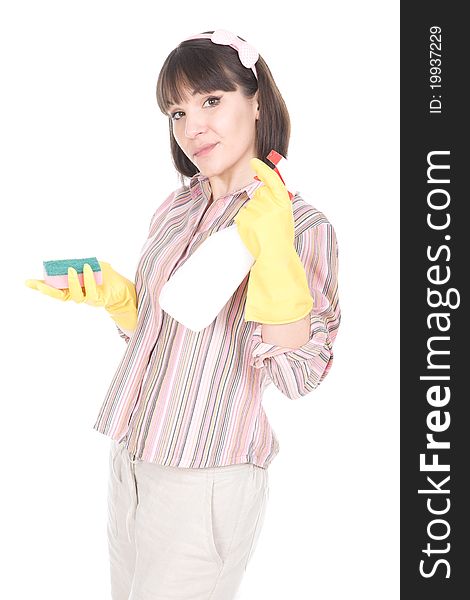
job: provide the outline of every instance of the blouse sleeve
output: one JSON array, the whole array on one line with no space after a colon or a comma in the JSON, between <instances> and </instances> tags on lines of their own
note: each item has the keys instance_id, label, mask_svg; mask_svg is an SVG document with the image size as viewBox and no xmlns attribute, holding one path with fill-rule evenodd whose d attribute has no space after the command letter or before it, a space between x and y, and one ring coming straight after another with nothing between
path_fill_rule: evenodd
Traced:
<instances>
[{"instance_id":1,"label":"blouse sleeve","mask_svg":"<svg viewBox=\"0 0 470 600\"><path fill-rule=\"evenodd\" d=\"M295 399L305 395L314 390L323 380L331 368L333 357L333 345L341 319L338 295L338 248L335 232L332 225L327 221L307 227L295 240L295 246L304 266L314 302L310 317L310 338L306 344L296 349L269 344L262 341L262 324L257 325L252 335L252 352L251 365L255 368L265 368L270 379L281 392L290 399Z\"/></svg>"}]
</instances>

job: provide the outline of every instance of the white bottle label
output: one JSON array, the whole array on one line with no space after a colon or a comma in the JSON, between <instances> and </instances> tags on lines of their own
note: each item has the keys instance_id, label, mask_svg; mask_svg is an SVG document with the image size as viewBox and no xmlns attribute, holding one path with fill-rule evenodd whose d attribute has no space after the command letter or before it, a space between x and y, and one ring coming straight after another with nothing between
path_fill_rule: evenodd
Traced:
<instances>
[{"instance_id":1,"label":"white bottle label","mask_svg":"<svg viewBox=\"0 0 470 600\"><path fill-rule=\"evenodd\" d=\"M217 316L246 276L254 263L254 259L239 236L236 224L210 235L171 277L162 288L159 299L160 307L176 320L188 328L197 332L208 326Z\"/></svg>"}]
</instances>

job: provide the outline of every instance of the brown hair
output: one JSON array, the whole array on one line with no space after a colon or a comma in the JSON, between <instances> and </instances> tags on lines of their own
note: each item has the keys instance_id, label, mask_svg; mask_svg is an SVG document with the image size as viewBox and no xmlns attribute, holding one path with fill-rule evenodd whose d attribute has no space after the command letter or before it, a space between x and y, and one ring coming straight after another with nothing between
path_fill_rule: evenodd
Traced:
<instances>
[{"instance_id":1,"label":"brown hair","mask_svg":"<svg viewBox=\"0 0 470 600\"><path fill-rule=\"evenodd\" d=\"M274 167L266 157L273 148L287 158L291 126L288 111L284 100L265 61L260 55L255 65L258 77L258 81L251 68L244 67L240 61L237 51L230 46L213 43L209 38L182 41L167 57L159 74L156 89L156 97L159 108L169 120L170 146L174 165L180 176L181 184L185 185L184 177L191 177L199 171L178 145L173 135L171 117L167 115L170 105L180 103L188 97L188 92L209 93L216 90L235 91L239 88L246 98L252 99L258 89L259 116L256 122L256 156L270 167Z\"/></svg>"}]
</instances>

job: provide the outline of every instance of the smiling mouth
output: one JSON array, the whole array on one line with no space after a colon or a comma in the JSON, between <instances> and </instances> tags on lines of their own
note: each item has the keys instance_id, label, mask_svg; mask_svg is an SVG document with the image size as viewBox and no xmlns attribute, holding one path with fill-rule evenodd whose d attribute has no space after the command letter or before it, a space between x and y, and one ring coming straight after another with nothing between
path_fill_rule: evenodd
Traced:
<instances>
[{"instance_id":1,"label":"smiling mouth","mask_svg":"<svg viewBox=\"0 0 470 600\"><path fill-rule=\"evenodd\" d=\"M199 157L200 157L204 156L208 154L216 147L218 143L216 143L196 153L194 156Z\"/></svg>"}]
</instances>

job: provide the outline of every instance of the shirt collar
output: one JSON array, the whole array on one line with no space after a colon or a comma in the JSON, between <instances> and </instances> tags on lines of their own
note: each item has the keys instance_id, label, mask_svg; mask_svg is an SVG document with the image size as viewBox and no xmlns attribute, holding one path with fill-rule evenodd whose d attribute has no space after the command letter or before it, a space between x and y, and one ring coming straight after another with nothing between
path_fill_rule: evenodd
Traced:
<instances>
[{"instance_id":1,"label":"shirt collar","mask_svg":"<svg viewBox=\"0 0 470 600\"><path fill-rule=\"evenodd\" d=\"M196 174L191 177L189 186L193 195L204 194L209 198L211 193L209 178L198 171ZM251 198L256 190L263 182L253 179L253 181L248 184L237 189L219 198L212 202L225 204L229 199L236 195L240 195L244 190L249 198Z\"/></svg>"}]
</instances>

